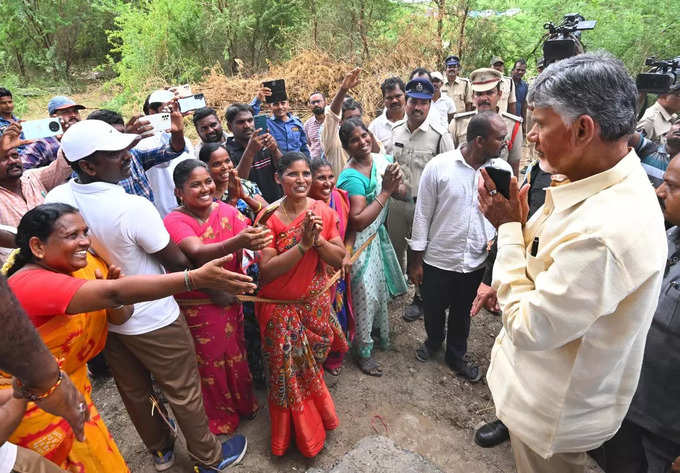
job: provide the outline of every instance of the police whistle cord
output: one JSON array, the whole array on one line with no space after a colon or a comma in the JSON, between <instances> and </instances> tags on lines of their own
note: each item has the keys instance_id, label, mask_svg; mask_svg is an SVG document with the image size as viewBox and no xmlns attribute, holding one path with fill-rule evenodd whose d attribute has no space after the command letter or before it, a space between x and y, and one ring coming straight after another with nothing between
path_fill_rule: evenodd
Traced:
<instances>
[{"instance_id":1,"label":"police whistle cord","mask_svg":"<svg viewBox=\"0 0 680 473\"><path fill-rule=\"evenodd\" d=\"M276 304L297 304L305 302L308 299L288 300L267 299L258 296L242 295L235 296L242 302L256 302ZM350 263L354 264L360 255L370 244L375 238L378 232L376 232L367 239L352 255L350 259ZM321 291L313 296L314 297L319 294L322 294L331 288L341 277L343 270L342 268L335 272Z\"/></svg>"}]
</instances>

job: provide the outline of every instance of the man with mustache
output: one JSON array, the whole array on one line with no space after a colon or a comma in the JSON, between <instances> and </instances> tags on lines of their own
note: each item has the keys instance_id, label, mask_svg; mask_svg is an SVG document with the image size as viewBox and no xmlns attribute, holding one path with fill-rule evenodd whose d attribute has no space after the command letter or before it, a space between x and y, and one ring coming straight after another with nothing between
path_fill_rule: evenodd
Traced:
<instances>
[{"instance_id":1,"label":"man with mustache","mask_svg":"<svg viewBox=\"0 0 680 473\"><path fill-rule=\"evenodd\" d=\"M3 228L0 237L0 261L4 262L11 248L15 247L13 236L20 221L24 214L33 208L44 203L47 192L65 181L71 173L71 168L65 159L54 160L47 166L28 170L24 170L21 157L18 152L18 146L23 142L19 139L21 132L21 126L19 122L14 122L5 128L4 135L13 137L12 146L0 153L0 225L7 228Z\"/></svg>"},{"instance_id":2,"label":"man with mustache","mask_svg":"<svg viewBox=\"0 0 680 473\"><path fill-rule=\"evenodd\" d=\"M500 157L509 162L515 175L518 175L523 139L522 126L521 128L522 118L498 108L502 95L501 85L503 76L499 71L489 68L481 68L472 72L470 78L473 95L473 101L476 107L476 111L461 113L456 114L449 125L449 129L455 145L458 146L466 141L467 126L476 113L487 111L493 111L499 113L505 121L508 132L507 139L507 148L503 150Z\"/></svg>"},{"instance_id":3,"label":"man with mustache","mask_svg":"<svg viewBox=\"0 0 680 473\"><path fill-rule=\"evenodd\" d=\"M458 76L460 69L460 61L459 56L451 55L445 59L446 73L447 80L442 87L442 93L448 94L453 100L457 111L461 113L467 111L472 110L472 91L470 87L469 79Z\"/></svg>"},{"instance_id":4,"label":"man with mustache","mask_svg":"<svg viewBox=\"0 0 680 473\"><path fill-rule=\"evenodd\" d=\"M648 139L658 144L662 144L665 140L666 135L670 129L672 120L674 114L680 113L680 80L675 80L668 93L660 94L654 104L646 110L642 118L636 126L636 130L640 132Z\"/></svg>"},{"instance_id":5,"label":"man with mustache","mask_svg":"<svg viewBox=\"0 0 680 473\"><path fill-rule=\"evenodd\" d=\"M379 140L384 146L387 154L391 154L393 150L391 149L392 129L394 126L405 118L405 97L404 92L405 86L401 78L395 76L387 78L382 82L381 86L384 108L383 113L377 117L370 123L369 128L375 139Z\"/></svg>"},{"instance_id":6,"label":"man with mustache","mask_svg":"<svg viewBox=\"0 0 680 473\"><path fill-rule=\"evenodd\" d=\"M303 124L303 129L307 137L308 146L310 151L310 157L313 159L320 157L322 153L320 138L320 130L325 118L325 112L326 100L324 96L321 92L315 92L310 95L308 103L311 111L313 115Z\"/></svg>"},{"instance_id":7,"label":"man with mustache","mask_svg":"<svg viewBox=\"0 0 680 473\"><path fill-rule=\"evenodd\" d=\"M197 133L201 141L194 149L194 154L197 160L203 143L224 143L227 139L227 135L223 130L222 124L215 110L210 107L204 107L195 111L193 115L193 122Z\"/></svg>"},{"instance_id":8,"label":"man with mustache","mask_svg":"<svg viewBox=\"0 0 680 473\"><path fill-rule=\"evenodd\" d=\"M421 175L425 166L433 157L454 149L451 137L444 128L428 119L434 88L431 82L425 78L415 78L407 83L405 92L407 97L405 111L406 119L393 127L392 138L392 154L404 173L404 183L411 189L406 201L393 200L388 216L387 225L391 241L403 270L405 270L405 259L407 247L407 240L411 235L415 205ZM423 304L417 286L413 302L407 307L403 316L406 321L414 321L423 316Z\"/></svg>"},{"instance_id":9,"label":"man with mustache","mask_svg":"<svg viewBox=\"0 0 680 473\"><path fill-rule=\"evenodd\" d=\"M24 168L28 169L45 166L56 160L60 146L60 142L61 136L53 136L38 140L29 145L21 155ZM79 111L87 108L82 105L78 104L70 98L65 96L54 96L48 103L48 112L49 116L60 120L62 128L64 132L72 125L81 120Z\"/></svg>"}]
</instances>

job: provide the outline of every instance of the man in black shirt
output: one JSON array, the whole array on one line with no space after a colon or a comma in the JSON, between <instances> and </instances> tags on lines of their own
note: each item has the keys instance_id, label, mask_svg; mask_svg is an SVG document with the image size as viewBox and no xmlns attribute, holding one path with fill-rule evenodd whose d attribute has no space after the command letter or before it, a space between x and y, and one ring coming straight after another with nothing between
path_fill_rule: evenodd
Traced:
<instances>
[{"instance_id":1,"label":"man in black shirt","mask_svg":"<svg viewBox=\"0 0 680 473\"><path fill-rule=\"evenodd\" d=\"M240 177L251 180L257 184L261 191L264 198L270 203L282 197L283 193L279 185L275 182L274 175L276 171L276 165L282 154L277 145L276 141L268 132L262 133L256 133L252 109L247 104L235 103L228 107L225 116L229 130L234 134L226 139L226 147Z\"/></svg>"}]
</instances>

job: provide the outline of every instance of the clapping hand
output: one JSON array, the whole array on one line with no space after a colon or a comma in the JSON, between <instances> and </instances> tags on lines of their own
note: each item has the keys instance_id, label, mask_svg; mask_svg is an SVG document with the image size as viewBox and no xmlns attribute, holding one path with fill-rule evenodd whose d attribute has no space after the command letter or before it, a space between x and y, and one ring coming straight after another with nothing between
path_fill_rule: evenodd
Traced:
<instances>
[{"instance_id":1,"label":"clapping hand","mask_svg":"<svg viewBox=\"0 0 680 473\"><path fill-rule=\"evenodd\" d=\"M316 245L319 236L323 227L322 219L311 210L307 210L303 224L303 230L302 243L303 249L307 250L311 247Z\"/></svg>"},{"instance_id":2,"label":"clapping hand","mask_svg":"<svg viewBox=\"0 0 680 473\"><path fill-rule=\"evenodd\" d=\"M403 174L398 163L392 163L386 167L383 178L382 188L386 191L393 195L399 191L399 187L403 180Z\"/></svg>"},{"instance_id":3,"label":"clapping hand","mask_svg":"<svg viewBox=\"0 0 680 473\"><path fill-rule=\"evenodd\" d=\"M249 227L240 232L238 236L241 242L239 246L253 251L261 250L267 247L273 240L273 236L271 232L267 227L261 226Z\"/></svg>"}]
</instances>

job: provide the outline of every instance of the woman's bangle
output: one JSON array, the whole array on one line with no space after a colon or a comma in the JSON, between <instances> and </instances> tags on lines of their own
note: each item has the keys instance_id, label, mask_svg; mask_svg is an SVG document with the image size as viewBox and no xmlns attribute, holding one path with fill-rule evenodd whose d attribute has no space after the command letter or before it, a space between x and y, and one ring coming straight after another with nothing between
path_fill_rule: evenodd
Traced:
<instances>
[{"instance_id":1,"label":"woman's bangle","mask_svg":"<svg viewBox=\"0 0 680 473\"><path fill-rule=\"evenodd\" d=\"M302 247L301 243L298 243L296 246L302 255L305 255L307 250Z\"/></svg>"},{"instance_id":2,"label":"woman's bangle","mask_svg":"<svg viewBox=\"0 0 680 473\"><path fill-rule=\"evenodd\" d=\"M259 200L258 203L258 207L255 211L257 214L262 208L262 204Z\"/></svg>"},{"instance_id":3,"label":"woman's bangle","mask_svg":"<svg viewBox=\"0 0 680 473\"><path fill-rule=\"evenodd\" d=\"M55 392L62 382L64 375L63 371L60 369L58 374L58 378L52 386L42 393L37 394L27 389L21 382L17 377L16 384L19 389L21 397L30 401L36 402L44 399L48 397Z\"/></svg>"},{"instance_id":4,"label":"woman's bangle","mask_svg":"<svg viewBox=\"0 0 680 473\"><path fill-rule=\"evenodd\" d=\"M124 304L119 304L121 305L114 306L109 308L109 310L120 310L124 308Z\"/></svg>"},{"instance_id":5,"label":"woman's bangle","mask_svg":"<svg viewBox=\"0 0 680 473\"><path fill-rule=\"evenodd\" d=\"M184 274L184 280L187 291L191 291L193 290L193 286L191 280L190 274L188 269L185 269Z\"/></svg>"},{"instance_id":6,"label":"woman's bangle","mask_svg":"<svg viewBox=\"0 0 680 473\"><path fill-rule=\"evenodd\" d=\"M384 205L376 195L375 201L379 204L381 208L384 208Z\"/></svg>"}]
</instances>

